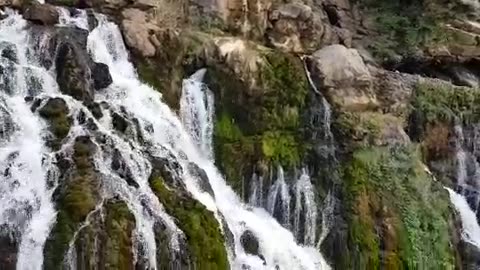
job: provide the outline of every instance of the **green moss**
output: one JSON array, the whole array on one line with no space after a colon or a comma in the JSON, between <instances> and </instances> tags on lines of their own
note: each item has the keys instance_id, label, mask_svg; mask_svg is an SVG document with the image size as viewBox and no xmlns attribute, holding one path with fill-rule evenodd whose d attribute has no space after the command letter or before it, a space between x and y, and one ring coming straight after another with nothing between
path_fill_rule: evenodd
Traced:
<instances>
[{"instance_id":1,"label":"green moss","mask_svg":"<svg viewBox=\"0 0 480 270\"><path fill-rule=\"evenodd\" d=\"M59 195L56 202L57 212L58 210L56 222L47 240L44 251L45 261L44 260L45 269L61 269L64 257L60 254L64 254L68 249L69 244L75 232L90 212L94 210L99 198L98 194L97 181L90 158L94 150L93 144L88 137L77 137L74 147L74 160L76 168L62 186L57 189Z\"/></svg>"},{"instance_id":2,"label":"green moss","mask_svg":"<svg viewBox=\"0 0 480 270\"><path fill-rule=\"evenodd\" d=\"M132 269L134 260L132 249L133 245L132 240L132 232L135 227L135 220L133 215L129 210L126 204L121 201L112 201L107 202L104 206L106 210L105 223L105 230L106 234L105 249L104 249L106 261L104 265L105 269L109 269L114 270L114 269L123 270Z\"/></svg>"},{"instance_id":3,"label":"green moss","mask_svg":"<svg viewBox=\"0 0 480 270\"><path fill-rule=\"evenodd\" d=\"M421 113L428 123L436 121L445 122L452 122L457 117L468 123L479 121L480 109L480 92L478 88L457 87L447 84L440 84L418 83L416 88L413 106L417 113Z\"/></svg>"},{"instance_id":4,"label":"green moss","mask_svg":"<svg viewBox=\"0 0 480 270\"><path fill-rule=\"evenodd\" d=\"M220 65L209 67L207 75L207 83L215 93L216 114L217 118L215 123L214 142L217 164L225 175L228 182L239 192L243 189L241 180L251 176L254 166L259 163L266 167L273 166L280 164L287 170L297 166L308 148L299 131L302 121L300 113L305 106L308 89L308 82L304 72L302 62L293 55L267 50L259 52L263 60L258 71L255 85L250 85L243 81L230 70Z\"/></svg>"},{"instance_id":5,"label":"green moss","mask_svg":"<svg viewBox=\"0 0 480 270\"><path fill-rule=\"evenodd\" d=\"M224 238L220 229L219 225L212 212L208 211L203 205L192 198L188 194L183 196L169 189L164 183L163 179L159 178L150 179L150 184L153 190L165 208L169 215L173 216L177 221L177 226L186 234L189 249L193 257L194 264L196 269L203 269L207 270L214 269L228 269L229 266L226 249L224 245Z\"/></svg>"},{"instance_id":6,"label":"green moss","mask_svg":"<svg viewBox=\"0 0 480 270\"><path fill-rule=\"evenodd\" d=\"M441 5L430 5L429 1L411 1L395 0L391 1L373 0L360 0L361 7L366 15L372 20L374 29L378 35L372 43L371 48L375 56L384 60L389 60L396 55L407 55L415 53L415 51L432 45L438 45L448 42L448 36L442 28L440 22L445 21L448 16L447 7L445 11Z\"/></svg>"},{"instance_id":7,"label":"green moss","mask_svg":"<svg viewBox=\"0 0 480 270\"><path fill-rule=\"evenodd\" d=\"M52 148L56 150L60 148L62 140L68 135L72 122L68 115L69 110L64 100L60 98L50 98L47 102L39 111L40 116L44 118L49 121L49 126L52 133L56 138L50 142Z\"/></svg>"},{"instance_id":8,"label":"green moss","mask_svg":"<svg viewBox=\"0 0 480 270\"><path fill-rule=\"evenodd\" d=\"M398 148L368 148L356 151L352 159L344 168L345 191L347 210L346 214L349 225L349 240L350 250L354 252L350 264L357 269L379 269L386 264L396 265L395 269L454 269L454 257L448 233L449 229L448 221L452 218L448 196L441 186L425 173L417 150L411 147L400 147Z\"/></svg>"},{"instance_id":9,"label":"green moss","mask_svg":"<svg viewBox=\"0 0 480 270\"><path fill-rule=\"evenodd\" d=\"M265 132L262 137L262 149L263 155L265 159L270 160L283 165L287 167L294 167L300 163L300 152L299 147L300 147L295 139L294 134L278 132Z\"/></svg>"}]
</instances>

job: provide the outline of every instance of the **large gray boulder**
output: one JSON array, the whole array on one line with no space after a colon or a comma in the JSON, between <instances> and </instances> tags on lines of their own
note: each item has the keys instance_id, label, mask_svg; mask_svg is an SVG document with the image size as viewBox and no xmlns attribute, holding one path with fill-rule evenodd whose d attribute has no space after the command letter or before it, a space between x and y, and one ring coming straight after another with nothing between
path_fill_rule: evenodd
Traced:
<instances>
[{"instance_id":1,"label":"large gray boulder","mask_svg":"<svg viewBox=\"0 0 480 270\"><path fill-rule=\"evenodd\" d=\"M59 14L55 6L47 4L42 4L36 3L31 5L24 10L23 17L27 20L31 21L34 23L44 25L53 25L59 22Z\"/></svg>"},{"instance_id":2,"label":"large gray boulder","mask_svg":"<svg viewBox=\"0 0 480 270\"><path fill-rule=\"evenodd\" d=\"M373 83L372 75L357 50L346 48L344 45L329 45L319 50L312 55L309 60L309 68L312 74L312 78L318 89L321 89L330 101L336 106L349 111L362 111L378 107L378 102L372 87Z\"/></svg>"}]
</instances>

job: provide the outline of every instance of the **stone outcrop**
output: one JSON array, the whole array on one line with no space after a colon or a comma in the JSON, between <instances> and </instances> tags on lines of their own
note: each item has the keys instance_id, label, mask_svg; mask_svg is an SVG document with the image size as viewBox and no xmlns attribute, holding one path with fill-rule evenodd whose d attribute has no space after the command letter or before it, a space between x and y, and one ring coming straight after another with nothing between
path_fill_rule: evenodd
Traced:
<instances>
[{"instance_id":1,"label":"stone outcrop","mask_svg":"<svg viewBox=\"0 0 480 270\"><path fill-rule=\"evenodd\" d=\"M330 45L314 53L309 60L309 64L312 74L314 82L317 84L317 88L322 90L333 104L347 111L360 111L378 107L378 101L372 88L373 79L370 73L362 58L356 50L347 48L341 45Z\"/></svg>"},{"instance_id":2,"label":"stone outcrop","mask_svg":"<svg viewBox=\"0 0 480 270\"><path fill-rule=\"evenodd\" d=\"M51 5L47 4L40 4L36 3L27 7L23 13L23 17L27 20L31 21L34 23L44 25L53 25L59 22L59 14L55 7Z\"/></svg>"}]
</instances>

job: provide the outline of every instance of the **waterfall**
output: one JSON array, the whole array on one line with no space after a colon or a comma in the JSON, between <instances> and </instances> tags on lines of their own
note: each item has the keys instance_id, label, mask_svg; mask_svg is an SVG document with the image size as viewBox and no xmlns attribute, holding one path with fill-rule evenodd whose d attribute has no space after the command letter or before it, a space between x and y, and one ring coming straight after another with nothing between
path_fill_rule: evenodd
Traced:
<instances>
[{"instance_id":1,"label":"waterfall","mask_svg":"<svg viewBox=\"0 0 480 270\"><path fill-rule=\"evenodd\" d=\"M285 178L283 169L280 165L277 170L277 177L275 182L270 188L268 195L267 205L267 209L271 215L277 218L281 224L288 228L290 227L290 199L289 188L285 181Z\"/></svg>"},{"instance_id":2,"label":"waterfall","mask_svg":"<svg viewBox=\"0 0 480 270\"><path fill-rule=\"evenodd\" d=\"M9 17L0 22L0 49L3 55L9 55L10 60L5 57L0 58L2 92L0 90L0 121L2 141L0 143L0 174L3 178L0 182L0 224L2 228L2 234L10 234L20 238L15 241L20 243L17 258L17 269L40 269L43 261L43 247L55 216L55 213L51 198L57 179L56 169L53 165L53 156L44 145L44 137L41 131L45 129L45 123L29 109L23 98L29 94L27 82L34 77L39 80L39 88L46 92L51 91L48 80L43 80L37 76L47 71L34 67L34 59L27 59L28 45L33 45L37 40L29 40L28 33L24 29L26 22L22 20L20 16L7 9Z\"/></svg>"},{"instance_id":3,"label":"waterfall","mask_svg":"<svg viewBox=\"0 0 480 270\"><path fill-rule=\"evenodd\" d=\"M140 82L128 60L128 54L125 49L117 25L101 19L98 25L89 36L89 47L95 61L104 63L108 65L113 79L113 84L108 90L98 94L97 100L108 102L113 108L123 108L139 121L145 141L153 148L150 152L163 157L173 158L185 169L191 161L195 163L206 172L215 196L214 198L198 189L198 179L188 173L188 170L183 170L182 178L190 192L211 210L221 212L234 236L234 248L236 256L231 260L232 268L237 269L245 265L249 266L253 269L271 269L277 266L281 269L328 269L328 266L318 251L310 247L303 247L297 244L293 235L279 224L263 210L256 208L252 209L246 208L238 197L226 183L212 161L206 157L179 119L161 99L160 95L150 87ZM245 253L240 243L240 237L247 230L253 232L259 241L260 251L265 261L256 256ZM207 124L210 120L201 119L201 123ZM197 105L188 102L188 106L193 106L198 109ZM141 175L149 175L144 171ZM198 120L190 119L191 123ZM184 111L191 110L184 107ZM197 127L204 131L203 127Z\"/></svg>"},{"instance_id":4,"label":"waterfall","mask_svg":"<svg viewBox=\"0 0 480 270\"><path fill-rule=\"evenodd\" d=\"M179 168L175 172L184 183L189 192L219 218L223 216L234 237L230 262L233 269L248 267L254 269L330 269L320 254L314 247L305 247L298 244L293 234L282 226L263 209L246 207L227 184L213 163L211 145L213 118L213 96L201 82L201 71L184 81L181 115L181 119L163 102L159 93L139 80L133 65L129 62L128 54L117 25L108 21L104 15L96 15L98 25L88 34L87 47L94 61L106 64L109 68L113 82L109 87L95 92L94 98L97 103L108 105L100 108L104 115L97 120L82 102L61 93L56 82L54 65L47 70L40 63L44 53L42 45L48 43L49 36L28 30L26 21L14 12L7 11L9 17L0 22L0 50L14 50L17 59L0 58L0 66L4 72L0 77L2 88L0 95L0 173L4 176L0 184L0 223L3 232L18 237L19 247L17 259L17 270L42 269L44 244L57 217L51 197L59 179L56 163L56 154L72 156L74 142L80 136L89 136L97 149L92 158L100 183L98 190L100 198L95 208L75 232L67 254L56 254L64 259L65 268L76 269L76 253L75 244L79 235L98 218L102 219L103 203L110 198L118 198L125 203L136 221L133 236L135 260L144 262L150 269L156 269L155 223L166 226L170 249L177 255L185 236L165 210L151 189L148 182L152 169L148 156L163 158L179 164ZM42 100L55 97L63 99L67 105L73 123L60 149L55 153L46 146L46 139L50 136L45 122L30 107L23 99L28 95ZM85 11L73 14L61 11L60 26L88 29ZM252 232L258 240L261 257L245 253L239 239L247 230ZM198 176L191 174L188 168L193 162L206 172L214 196L201 190ZM115 130L112 121L112 114L120 115L130 124L123 134ZM279 177L279 197L288 198L288 190L281 173ZM88 120L95 128L90 128L81 121L82 117ZM112 162L120 163L118 171L112 168ZM39 81L38 85L32 89L31 80ZM305 189L303 197L308 197Z\"/></svg>"},{"instance_id":5,"label":"waterfall","mask_svg":"<svg viewBox=\"0 0 480 270\"><path fill-rule=\"evenodd\" d=\"M466 241L474 245L480 249L480 227L478 223L476 218L476 214L472 211L464 197L449 188L446 188L450 195L451 200L455 208L458 212L460 216L462 223L462 238Z\"/></svg>"},{"instance_id":6,"label":"waterfall","mask_svg":"<svg viewBox=\"0 0 480 270\"><path fill-rule=\"evenodd\" d=\"M320 247L322 243L325 239L330 231L334 223L333 222L333 213L335 206L335 199L331 192L332 191L328 192L327 196L324 201L324 206L322 210L322 230L317 243L317 248L321 248Z\"/></svg>"},{"instance_id":7,"label":"waterfall","mask_svg":"<svg viewBox=\"0 0 480 270\"><path fill-rule=\"evenodd\" d=\"M263 191L263 176L259 176L255 173L254 173L251 180L251 190L249 200L250 205L258 207L262 207L263 205L264 196Z\"/></svg>"},{"instance_id":8,"label":"waterfall","mask_svg":"<svg viewBox=\"0 0 480 270\"><path fill-rule=\"evenodd\" d=\"M317 207L315 199L314 187L311 183L310 178L305 169L303 169L301 175L297 181L295 185L295 199L294 220L293 224L294 228L294 232L297 237L298 238L303 235L302 243L311 246L315 244L316 231L317 219ZM304 217L303 226L301 220L301 213Z\"/></svg>"},{"instance_id":9,"label":"waterfall","mask_svg":"<svg viewBox=\"0 0 480 270\"><path fill-rule=\"evenodd\" d=\"M456 138L455 144L456 152L457 169L456 174L457 180L457 184L461 186L465 185L467 181L467 173L466 158L467 160L466 154L463 148L464 137L463 133L463 129L461 125L462 124L457 123L454 127L454 131Z\"/></svg>"},{"instance_id":10,"label":"waterfall","mask_svg":"<svg viewBox=\"0 0 480 270\"><path fill-rule=\"evenodd\" d=\"M180 113L183 124L192 137L194 141L198 146L201 152L205 154L207 158L212 159L213 157L212 149L213 119L214 112L213 95L206 85L204 85L202 81L206 70L202 69L195 73L189 78L183 81L182 94L180 102Z\"/></svg>"}]
</instances>

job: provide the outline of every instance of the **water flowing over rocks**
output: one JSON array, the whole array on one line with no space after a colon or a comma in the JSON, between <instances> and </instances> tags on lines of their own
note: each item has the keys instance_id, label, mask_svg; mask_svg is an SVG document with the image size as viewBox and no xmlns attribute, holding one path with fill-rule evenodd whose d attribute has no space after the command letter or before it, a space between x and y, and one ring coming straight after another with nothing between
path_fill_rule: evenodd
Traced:
<instances>
[{"instance_id":1,"label":"water flowing over rocks","mask_svg":"<svg viewBox=\"0 0 480 270\"><path fill-rule=\"evenodd\" d=\"M134 1L46 0L47 4L27 1L0 1L0 269L259 269L475 269L479 268L480 240L479 121L478 24L478 5L470 1L373 1L182 0Z\"/></svg>"}]
</instances>

